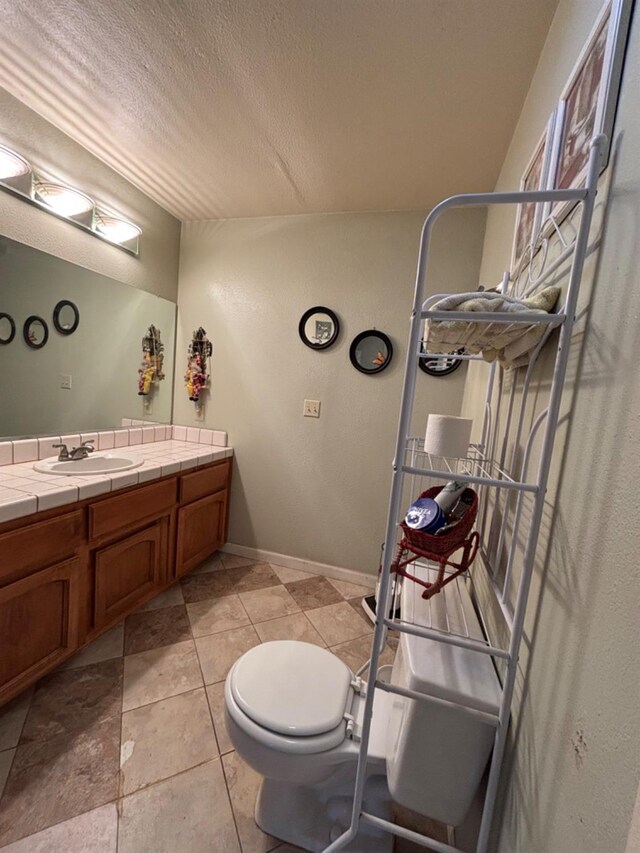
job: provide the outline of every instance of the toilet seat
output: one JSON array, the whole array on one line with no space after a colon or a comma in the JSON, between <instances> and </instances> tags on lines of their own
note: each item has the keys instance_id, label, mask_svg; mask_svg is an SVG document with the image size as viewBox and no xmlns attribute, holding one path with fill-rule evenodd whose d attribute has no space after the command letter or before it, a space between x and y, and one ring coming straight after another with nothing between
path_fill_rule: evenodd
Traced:
<instances>
[{"instance_id":1,"label":"toilet seat","mask_svg":"<svg viewBox=\"0 0 640 853\"><path fill-rule=\"evenodd\" d=\"M321 647L297 641L275 641L257 646L247 652L237 661L228 675L225 691L227 698L227 709L233 720L244 730L262 744L284 752L307 754L326 751L339 745L346 739L347 717L354 698L353 675L350 669L332 653Z\"/></svg>"}]
</instances>

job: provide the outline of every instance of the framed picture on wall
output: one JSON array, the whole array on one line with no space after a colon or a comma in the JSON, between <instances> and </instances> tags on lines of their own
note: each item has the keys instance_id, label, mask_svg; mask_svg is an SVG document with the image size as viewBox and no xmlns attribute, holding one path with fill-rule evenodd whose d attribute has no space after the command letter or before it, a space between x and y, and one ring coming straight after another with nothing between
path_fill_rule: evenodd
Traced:
<instances>
[{"instance_id":1,"label":"framed picture on wall","mask_svg":"<svg viewBox=\"0 0 640 853\"><path fill-rule=\"evenodd\" d=\"M552 173L551 168L557 160L557 149L554 155L554 145L559 137L556 121L557 110L551 115L546 128L534 150L521 178L520 191L533 191L545 189L549 186ZM533 254L545 211L543 205L530 202L518 205L511 262L512 277L516 277L529 263Z\"/></svg>"},{"instance_id":2,"label":"framed picture on wall","mask_svg":"<svg viewBox=\"0 0 640 853\"><path fill-rule=\"evenodd\" d=\"M599 15L561 95L561 107L563 111L563 121L557 165L555 171L554 187L563 189L582 186L585 181L588 164L590 139L596 134L603 133L608 137L602 164L603 170L608 163L633 0L608 0ZM560 222L574 205L570 202L556 204L552 212L555 219Z\"/></svg>"}]
</instances>

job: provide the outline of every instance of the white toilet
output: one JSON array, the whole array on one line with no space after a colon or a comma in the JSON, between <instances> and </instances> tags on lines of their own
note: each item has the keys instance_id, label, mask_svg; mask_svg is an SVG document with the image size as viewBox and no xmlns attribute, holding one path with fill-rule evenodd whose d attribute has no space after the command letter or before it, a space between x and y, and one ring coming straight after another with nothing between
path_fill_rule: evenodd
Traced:
<instances>
[{"instance_id":1,"label":"white toilet","mask_svg":"<svg viewBox=\"0 0 640 853\"><path fill-rule=\"evenodd\" d=\"M226 721L229 735L240 756L264 777L256 804L255 820L270 835L315 853L321 851L349 826L364 700L364 686L344 663L326 649L296 641L276 641L257 646L240 657L227 677L225 688ZM491 751L494 729L485 723L435 703L421 702L376 690L370 740L364 810L390 820L393 801L454 827L462 822L472 802ZM488 656L402 633L391 680L395 684L445 699L457 699L483 711L497 712L499 697L498 679ZM391 853L394 838L361 822L359 835L346 849L352 853ZM404 618L425 625L426 611L418 585L405 582L402 599ZM462 607L469 634L481 636L471 601L458 594L457 607ZM439 609L447 605L443 592L432 600L428 619L436 627Z\"/></svg>"}]
</instances>

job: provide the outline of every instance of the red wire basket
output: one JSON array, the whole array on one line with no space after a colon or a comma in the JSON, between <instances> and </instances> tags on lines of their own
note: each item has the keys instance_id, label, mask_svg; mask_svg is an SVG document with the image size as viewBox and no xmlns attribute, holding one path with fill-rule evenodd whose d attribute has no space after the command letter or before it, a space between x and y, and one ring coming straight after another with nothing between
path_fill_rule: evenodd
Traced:
<instances>
[{"instance_id":1,"label":"red wire basket","mask_svg":"<svg viewBox=\"0 0 640 853\"><path fill-rule=\"evenodd\" d=\"M471 533L478 512L478 494L472 489L466 488L460 498L470 502L468 508L463 516L449 533L438 536L410 528L403 521L400 525L403 531L403 536L398 546L396 557L390 568L391 572L402 576L424 587L423 598L428 599L442 590L442 588L468 569L477 554L480 535L476 532ZM421 557L439 563L438 578L432 583L424 581L408 573L404 568ZM434 486L420 494L420 498L435 498L441 490L442 486ZM458 562L452 561L450 557L461 548L463 554ZM456 571L445 575L446 565L453 567ZM407 553L412 555L406 559Z\"/></svg>"}]
</instances>

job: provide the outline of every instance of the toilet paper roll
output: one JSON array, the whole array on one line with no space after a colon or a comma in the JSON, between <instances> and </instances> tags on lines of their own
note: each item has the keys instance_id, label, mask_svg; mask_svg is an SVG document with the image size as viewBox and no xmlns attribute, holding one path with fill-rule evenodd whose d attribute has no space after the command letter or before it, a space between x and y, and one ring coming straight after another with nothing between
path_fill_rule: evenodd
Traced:
<instances>
[{"instance_id":1,"label":"toilet paper roll","mask_svg":"<svg viewBox=\"0 0 640 853\"><path fill-rule=\"evenodd\" d=\"M425 452L441 457L467 457L473 420L452 416L430 414L428 418L424 446Z\"/></svg>"}]
</instances>

